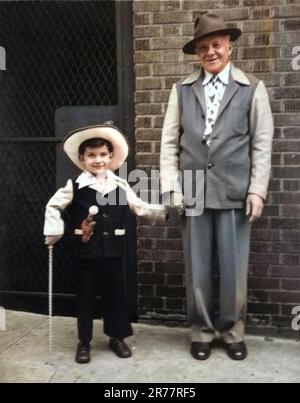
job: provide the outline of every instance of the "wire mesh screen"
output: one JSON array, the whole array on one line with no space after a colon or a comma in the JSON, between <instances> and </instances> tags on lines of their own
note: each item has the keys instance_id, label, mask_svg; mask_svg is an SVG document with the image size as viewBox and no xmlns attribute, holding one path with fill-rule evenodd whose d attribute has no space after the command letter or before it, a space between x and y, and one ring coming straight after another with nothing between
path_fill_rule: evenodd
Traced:
<instances>
[{"instance_id":1,"label":"wire mesh screen","mask_svg":"<svg viewBox=\"0 0 300 403\"><path fill-rule=\"evenodd\" d=\"M51 138L55 137L54 116L56 109L63 106L98 105L116 105L118 100L115 21L115 1L62 1L8 2L0 1L0 45L6 49L7 68L0 76L0 153L0 188L0 290L9 290L25 292L47 292L47 251L44 245L42 236L45 204L55 191L56 173L56 143ZM65 242L56 249L55 264L62 269L57 274L54 290L58 293L73 293L69 262L65 262L65 249L69 245Z\"/></svg>"},{"instance_id":2,"label":"wire mesh screen","mask_svg":"<svg viewBox=\"0 0 300 403\"><path fill-rule=\"evenodd\" d=\"M54 135L54 113L57 108L67 105L117 105L117 73L115 29L115 1L69 2L60 1L6 2L0 1L0 45L6 49L7 67L5 78L1 80L0 113L2 135L18 137L33 136L47 137Z\"/></svg>"},{"instance_id":3,"label":"wire mesh screen","mask_svg":"<svg viewBox=\"0 0 300 403\"><path fill-rule=\"evenodd\" d=\"M5 157L0 159L1 185L0 200L1 210L0 217L0 265L1 285L2 289L18 291L24 290L29 291L45 291L47 282L47 265L45 249L42 244L42 223L44 212L44 205L49 189L53 189L53 176L55 179L55 145L51 145L23 143L8 143L0 145L0 153Z\"/></svg>"}]
</instances>

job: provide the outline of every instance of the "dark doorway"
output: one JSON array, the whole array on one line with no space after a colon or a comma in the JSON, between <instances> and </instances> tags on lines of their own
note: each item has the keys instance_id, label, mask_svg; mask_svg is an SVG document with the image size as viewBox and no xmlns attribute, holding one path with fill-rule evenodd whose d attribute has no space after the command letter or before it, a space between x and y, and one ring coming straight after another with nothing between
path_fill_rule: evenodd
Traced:
<instances>
[{"instance_id":1,"label":"dark doorway","mask_svg":"<svg viewBox=\"0 0 300 403\"><path fill-rule=\"evenodd\" d=\"M127 136L132 151L134 147L134 119L133 98L134 94L132 36L132 1L127 1L18 1L0 2L0 45L6 50L6 71L0 71L0 122L1 175L0 180L0 304L7 308L43 313L47 313L47 250L43 244L43 218L45 205L51 196L69 174L71 167L61 153L61 142L68 130L88 124L101 123L108 119L114 120ZM64 241L55 249L55 314L74 315L74 293L70 262L66 260L65 250L69 245ZM135 221L131 218L127 274L133 316L136 316L136 297L135 274L136 258ZM134 168L133 151L128 169Z\"/></svg>"}]
</instances>

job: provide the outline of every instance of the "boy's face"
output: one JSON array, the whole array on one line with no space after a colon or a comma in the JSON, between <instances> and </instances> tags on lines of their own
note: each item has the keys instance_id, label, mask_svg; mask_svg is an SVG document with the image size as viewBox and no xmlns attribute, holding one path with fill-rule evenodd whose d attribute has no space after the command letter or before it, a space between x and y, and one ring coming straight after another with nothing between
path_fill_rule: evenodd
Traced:
<instances>
[{"instance_id":1,"label":"boy's face","mask_svg":"<svg viewBox=\"0 0 300 403\"><path fill-rule=\"evenodd\" d=\"M80 159L84 165L85 169L96 176L101 173L109 169L111 160L113 154L109 152L109 151L106 145L105 146L93 148L89 147L86 148L83 155L80 155Z\"/></svg>"}]
</instances>

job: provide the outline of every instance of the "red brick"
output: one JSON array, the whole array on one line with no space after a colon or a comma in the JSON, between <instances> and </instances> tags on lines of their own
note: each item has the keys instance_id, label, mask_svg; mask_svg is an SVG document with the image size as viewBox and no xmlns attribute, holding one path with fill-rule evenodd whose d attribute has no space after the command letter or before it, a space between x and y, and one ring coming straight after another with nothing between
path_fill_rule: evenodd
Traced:
<instances>
[{"instance_id":1,"label":"red brick","mask_svg":"<svg viewBox=\"0 0 300 403\"><path fill-rule=\"evenodd\" d=\"M270 94L276 127L272 160L273 167L269 190L268 204L265 208L263 218L253 226L249 275L249 330L271 334L277 331L286 336L290 331L291 308L299 293L300 271L300 223L300 151L299 138L300 116L300 73L292 70L292 48L299 45L297 27L300 23L297 19L300 7L297 1L287 1L283 7L281 0L222 0L222 8L217 0L139 2L135 16L135 28L136 98L136 138L137 164L148 172L159 163L160 140L166 105L172 85L199 67L196 57L184 55L181 50L182 45L193 37L193 20L198 13L205 10L216 10L233 26L239 26L245 33L235 44L233 59L237 66L263 80L267 86ZM145 220L139 220L139 274L147 275L139 285L140 310L150 317L185 314L184 268L180 224L174 219L166 225L151 225ZM160 296L154 297L155 286Z\"/></svg>"},{"instance_id":2,"label":"red brick","mask_svg":"<svg viewBox=\"0 0 300 403\"><path fill-rule=\"evenodd\" d=\"M293 279L287 280L283 279L285 280L282 280L282 290L293 291L295 290L300 291L300 282L299 278L298 280Z\"/></svg>"},{"instance_id":3,"label":"red brick","mask_svg":"<svg viewBox=\"0 0 300 403\"><path fill-rule=\"evenodd\" d=\"M141 310L146 309L150 310L151 311L155 308L162 308L164 304L162 299L161 298L141 297L139 299L139 306Z\"/></svg>"},{"instance_id":4,"label":"red brick","mask_svg":"<svg viewBox=\"0 0 300 403\"><path fill-rule=\"evenodd\" d=\"M276 302L281 303L287 303L285 302L291 303L300 304L300 292L284 292L280 291L276 292L272 291L270 294L270 297L272 301L276 303Z\"/></svg>"},{"instance_id":5,"label":"red brick","mask_svg":"<svg viewBox=\"0 0 300 403\"><path fill-rule=\"evenodd\" d=\"M184 301L183 299L175 298L168 298L166 301L166 308L168 309L175 310L177 311L184 310Z\"/></svg>"}]
</instances>

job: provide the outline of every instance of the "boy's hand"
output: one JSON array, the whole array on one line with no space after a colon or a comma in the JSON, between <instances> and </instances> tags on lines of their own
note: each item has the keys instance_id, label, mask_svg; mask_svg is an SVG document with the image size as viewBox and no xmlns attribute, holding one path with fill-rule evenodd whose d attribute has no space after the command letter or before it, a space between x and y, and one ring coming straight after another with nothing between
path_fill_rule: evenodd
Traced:
<instances>
[{"instance_id":1,"label":"boy's hand","mask_svg":"<svg viewBox=\"0 0 300 403\"><path fill-rule=\"evenodd\" d=\"M83 233L81 238L82 242L86 243L89 242L94 233L94 228L96 224L97 223L89 218L87 218L82 222L81 227L82 233Z\"/></svg>"},{"instance_id":2,"label":"boy's hand","mask_svg":"<svg viewBox=\"0 0 300 403\"><path fill-rule=\"evenodd\" d=\"M45 239L45 245L49 246L53 246L55 243L59 241L62 236L63 235L53 235L49 236L46 236Z\"/></svg>"}]
</instances>

